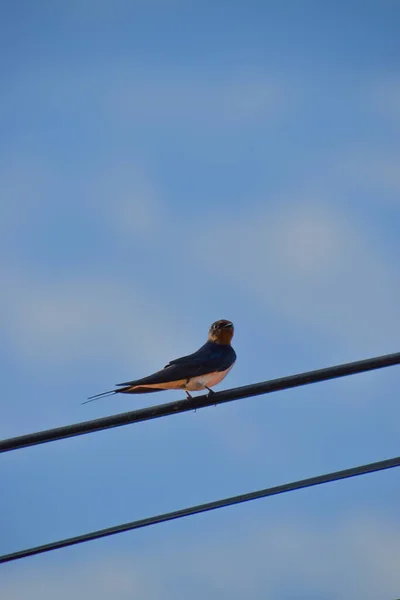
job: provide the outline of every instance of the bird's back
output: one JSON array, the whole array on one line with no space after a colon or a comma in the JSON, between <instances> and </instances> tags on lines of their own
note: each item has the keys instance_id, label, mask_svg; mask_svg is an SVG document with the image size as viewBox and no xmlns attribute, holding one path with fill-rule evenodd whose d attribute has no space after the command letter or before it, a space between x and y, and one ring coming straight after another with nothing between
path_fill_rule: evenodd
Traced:
<instances>
[{"instance_id":1,"label":"bird's back","mask_svg":"<svg viewBox=\"0 0 400 600\"><path fill-rule=\"evenodd\" d=\"M225 371L231 367L236 359L236 353L230 344L219 344L208 340L201 348L194 353L174 360L167 364L164 369L156 372L149 376L136 380L119 384L117 386L139 385L167 383L183 379L187 379L215 372L220 372Z\"/></svg>"}]
</instances>

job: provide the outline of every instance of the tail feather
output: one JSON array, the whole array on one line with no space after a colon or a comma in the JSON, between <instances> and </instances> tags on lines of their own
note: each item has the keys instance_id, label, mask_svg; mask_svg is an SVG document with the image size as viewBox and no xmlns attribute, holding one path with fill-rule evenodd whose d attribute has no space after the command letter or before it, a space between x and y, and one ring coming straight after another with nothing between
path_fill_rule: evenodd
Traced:
<instances>
[{"instance_id":1,"label":"tail feather","mask_svg":"<svg viewBox=\"0 0 400 600\"><path fill-rule=\"evenodd\" d=\"M106 397L112 396L119 393L136 394L146 393L150 393L162 391L162 389L142 386L126 386L120 389L112 390L95 395L87 398L88 399L81 404L89 403L101 398Z\"/></svg>"},{"instance_id":2,"label":"tail feather","mask_svg":"<svg viewBox=\"0 0 400 600\"><path fill-rule=\"evenodd\" d=\"M105 392L86 398L88 399L84 402L81 404L85 404L96 400L100 398L114 395L118 391L112 390Z\"/></svg>"},{"instance_id":3,"label":"tail feather","mask_svg":"<svg viewBox=\"0 0 400 600\"><path fill-rule=\"evenodd\" d=\"M142 386L128 386L121 389L116 390L116 393L137 394L150 393L163 391L163 389L161 388L157 388Z\"/></svg>"}]
</instances>

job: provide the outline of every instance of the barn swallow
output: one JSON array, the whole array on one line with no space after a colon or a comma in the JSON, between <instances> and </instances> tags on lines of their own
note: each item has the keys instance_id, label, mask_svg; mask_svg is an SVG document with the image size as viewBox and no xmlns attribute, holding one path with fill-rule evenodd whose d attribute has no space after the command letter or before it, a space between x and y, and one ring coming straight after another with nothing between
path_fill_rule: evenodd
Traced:
<instances>
[{"instance_id":1,"label":"barn swallow","mask_svg":"<svg viewBox=\"0 0 400 600\"><path fill-rule=\"evenodd\" d=\"M233 366L237 356L231 345L231 341L234 333L234 327L231 321L225 320L220 320L213 323L209 330L207 342L194 353L171 361L161 370L144 378L122 383L116 385L116 389L89 397L85 403L101 397L112 395L119 393L132 394L151 393L171 389L184 389L189 399L193 397L188 392L206 389L213 394L211 388L223 380Z\"/></svg>"}]
</instances>

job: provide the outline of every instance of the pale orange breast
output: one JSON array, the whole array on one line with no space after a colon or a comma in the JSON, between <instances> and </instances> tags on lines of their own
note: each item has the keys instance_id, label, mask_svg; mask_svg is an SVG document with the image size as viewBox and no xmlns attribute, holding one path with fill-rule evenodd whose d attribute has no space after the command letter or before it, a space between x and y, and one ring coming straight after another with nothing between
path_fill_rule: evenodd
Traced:
<instances>
[{"instance_id":1,"label":"pale orange breast","mask_svg":"<svg viewBox=\"0 0 400 600\"><path fill-rule=\"evenodd\" d=\"M223 380L231 369L233 365L226 370L221 372L216 372L196 377L191 378L188 383L184 386L184 390L193 391L205 389L207 387L211 388L216 385Z\"/></svg>"}]
</instances>

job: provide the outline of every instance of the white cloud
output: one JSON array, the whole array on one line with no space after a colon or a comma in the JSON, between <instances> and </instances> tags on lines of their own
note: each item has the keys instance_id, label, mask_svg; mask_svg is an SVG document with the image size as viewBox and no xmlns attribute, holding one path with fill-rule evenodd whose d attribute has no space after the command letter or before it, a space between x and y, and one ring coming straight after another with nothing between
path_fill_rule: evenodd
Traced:
<instances>
[{"instance_id":1,"label":"white cloud","mask_svg":"<svg viewBox=\"0 0 400 600\"><path fill-rule=\"evenodd\" d=\"M35 227L60 227L60 214L76 214L79 220L90 217L94 232L99 226L106 231L111 229L117 236L121 235L139 238L141 242L160 228L163 217L163 203L161 193L139 160L134 157L129 161L120 159L96 166L94 171L89 168L83 173L75 172L72 180L66 177L57 164L50 158L46 160L28 154L17 158L3 156L0 171L1 180L0 223L6 236L8 232L13 232L13 237L21 247L21 238L28 232L35 234ZM18 238L14 234L15 230L19 233Z\"/></svg>"},{"instance_id":2,"label":"white cloud","mask_svg":"<svg viewBox=\"0 0 400 600\"><path fill-rule=\"evenodd\" d=\"M195 78L185 73L178 74L170 73L151 78L135 75L128 78L124 77L117 81L110 91L105 104L115 117L143 122L143 120L154 122L177 120L180 127L189 121L197 127L210 123L219 129L227 126L236 128L246 123L256 122L259 126L259 119L272 118L281 112L285 104L281 86L260 74L243 72L229 78L220 76L216 77L208 74L206 78L199 76Z\"/></svg>"},{"instance_id":3,"label":"white cloud","mask_svg":"<svg viewBox=\"0 0 400 600\"><path fill-rule=\"evenodd\" d=\"M362 191L366 190L374 192L375 200L376 204L382 205L382 202L389 203L396 207L400 202L400 153L397 149L391 152L387 150L379 152L374 150L368 151L362 149L354 150L343 153L338 172L339 177L347 177L351 182L355 182L360 186Z\"/></svg>"},{"instance_id":4,"label":"white cloud","mask_svg":"<svg viewBox=\"0 0 400 600\"><path fill-rule=\"evenodd\" d=\"M138 286L126 284L118 280L81 277L47 278L10 273L3 277L4 292L0 300L2 328L14 349L30 361L43 361L57 364L67 361L79 361L102 357L111 360L117 356L119 362L137 361L154 366L160 363L160 368L173 356L173 352L191 348L180 333L180 328L174 326L174 316L163 310L159 303ZM156 334L157 344L153 343Z\"/></svg>"},{"instance_id":5,"label":"white cloud","mask_svg":"<svg viewBox=\"0 0 400 600\"><path fill-rule=\"evenodd\" d=\"M246 519L237 524L239 508L231 509L235 527L212 527L192 529L173 535L174 524L165 527L163 541L150 549L148 543L140 550L134 540L135 532L126 535L124 552L109 551L107 558L85 561L81 558L70 561L73 550L64 550L63 566L53 566L46 555L10 566L0 581L0 596L12 600L35 596L45 600L56 597L60 600L69 600L73 597L92 597L98 600L114 597L122 600L134 597L157 598L225 598L236 599L250 596L255 599L271 596L277 600L284 600L294 597L310 597L344 599L360 597L366 600L398 597L400 586L400 530L398 524L370 515L355 516L327 525L316 524L311 520L300 522L288 519L273 523L253 525L249 531ZM107 539L102 542L107 554ZM85 550L91 555L89 544Z\"/></svg>"},{"instance_id":6,"label":"white cloud","mask_svg":"<svg viewBox=\"0 0 400 600\"><path fill-rule=\"evenodd\" d=\"M88 224L91 243L96 243L96 235L108 236L114 242L123 246L132 241L138 246L131 253L133 261L140 261L146 248L153 244L162 223L163 213L160 193L138 161L97 166L96 172L79 172L70 181L51 159L46 160L28 154L20 158L4 157L0 171L2 183L0 209L1 244L5 249L0 262L3 292L0 297L0 331L20 357L38 364L60 364L64 361L98 360L102 357L109 360L114 356L123 364L140 363L153 368L159 359L161 367L172 357L174 349L185 352L185 341L175 325L176 318L145 290L140 282L113 276L108 266L103 274L90 274L87 265L83 268L67 266L66 271L48 269L48 248L53 245L56 251L69 252L69 246L79 246L86 252L84 240L76 241L75 221L81 226ZM160 331L156 348L151 338L153 330ZM61 240L59 245L55 238L59 231Z\"/></svg>"},{"instance_id":7,"label":"white cloud","mask_svg":"<svg viewBox=\"0 0 400 600\"><path fill-rule=\"evenodd\" d=\"M217 227L208 229L206 244L203 237L195 249L199 262L207 269L231 280L243 294L248 296L267 310L293 323L308 328L311 335L323 335L338 343L359 351L361 355L396 347L400 334L400 320L397 301L400 296L400 279L397 267L368 239L368 234L349 212L341 211L326 203L300 198L297 202L276 202L274 206L280 208L260 210L259 214L220 219ZM218 268L222 262L224 269Z\"/></svg>"},{"instance_id":8,"label":"white cloud","mask_svg":"<svg viewBox=\"0 0 400 600\"><path fill-rule=\"evenodd\" d=\"M55 173L54 165L48 165L33 156L21 156L17 157L7 155L5 150L1 153L0 170L1 185L0 194L0 225L3 236L11 231L15 239L24 227L32 227L32 221L38 213L41 214L47 210L55 198L54 191L57 185L57 177Z\"/></svg>"},{"instance_id":9,"label":"white cloud","mask_svg":"<svg viewBox=\"0 0 400 600\"><path fill-rule=\"evenodd\" d=\"M37 264L43 257L32 262L26 248L25 239L38 240L51 231L61 231L64 236L68 226L72 234L73 214L81 222L87 219L92 225L91 235L98 232L110 233L119 240L139 239L140 244L151 243L162 222L162 204L159 193L139 163L111 164L97 170L95 177L92 173L79 174L71 184L58 170L57 166L30 156L17 161L10 157L2 163L0 173L2 180L0 211L2 230L2 242L6 247L1 265L2 271L2 293L0 297L0 326L11 345L21 356L30 361L56 364L66 360L79 361L84 357L118 356L120 361L132 359L154 366L159 361L161 366L174 356L174 349L181 352L190 348L176 324L176 317L138 283L115 277L107 271L104 275L88 275L87 269L45 274L44 269ZM65 212L69 221L67 225L59 224ZM158 332L156 346L153 341L154 331ZM140 260L139 250L133 255L135 260Z\"/></svg>"},{"instance_id":10,"label":"white cloud","mask_svg":"<svg viewBox=\"0 0 400 600\"><path fill-rule=\"evenodd\" d=\"M400 118L400 78L397 76L388 76L373 84L368 91L369 97L372 101L373 106L382 114L391 118L396 122L399 122Z\"/></svg>"},{"instance_id":11,"label":"white cloud","mask_svg":"<svg viewBox=\"0 0 400 600\"><path fill-rule=\"evenodd\" d=\"M100 176L94 178L89 185L89 193L92 198L96 198L96 202L99 206L98 217L103 221L105 228L112 228L118 237L122 235L125 239L134 239L139 238L141 242L152 239L158 233L163 221L163 205L161 193L151 178L146 175L142 167L133 160L132 164L109 166L103 170Z\"/></svg>"},{"instance_id":12,"label":"white cloud","mask_svg":"<svg viewBox=\"0 0 400 600\"><path fill-rule=\"evenodd\" d=\"M256 69L241 68L232 73L208 72L204 73L157 67L144 69L133 64L107 64L103 62L99 65L91 64L89 69L83 65L74 65L73 69L54 72L52 64L45 67L41 65L33 71L16 75L8 88L6 100L10 105L22 98L27 87L30 91L30 104L34 110L58 111L62 105L64 119L68 117L68 111L84 110L89 119L94 115L104 123L110 122L125 128L130 125L145 126L173 125L178 128L189 126L202 132L208 124L214 132L228 127L236 129L248 124L260 126L260 121L275 119L287 110L287 104L292 96L287 84Z\"/></svg>"}]
</instances>

